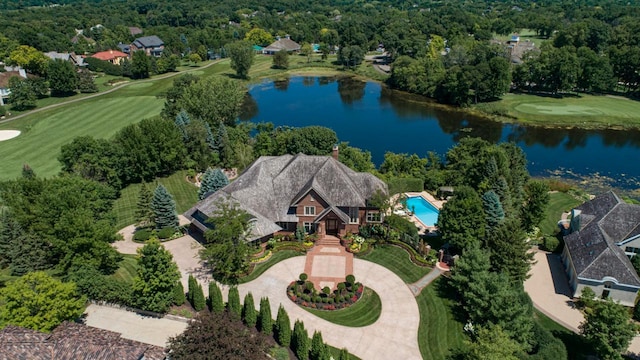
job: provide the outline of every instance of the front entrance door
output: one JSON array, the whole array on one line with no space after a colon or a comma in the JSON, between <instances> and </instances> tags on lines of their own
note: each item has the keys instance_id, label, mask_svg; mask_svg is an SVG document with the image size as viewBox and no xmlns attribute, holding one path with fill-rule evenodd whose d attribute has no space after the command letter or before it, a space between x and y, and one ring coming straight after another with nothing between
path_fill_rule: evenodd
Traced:
<instances>
[{"instance_id":1,"label":"front entrance door","mask_svg":"<svg viewBox=\"0 0 640 360\"><path fill-rule=\"evenodd\" d=\"M326 234L331 235L337 235L338 233L338 221L335 219L327 219L326 222Z\"/></svg>"}]
</instances>

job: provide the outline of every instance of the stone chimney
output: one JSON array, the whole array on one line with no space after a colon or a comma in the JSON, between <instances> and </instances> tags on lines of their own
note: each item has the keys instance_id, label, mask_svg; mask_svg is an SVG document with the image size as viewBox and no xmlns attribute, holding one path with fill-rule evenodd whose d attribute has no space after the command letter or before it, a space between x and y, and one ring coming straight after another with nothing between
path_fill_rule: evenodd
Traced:
<instances>
[{"instance_id":1,"label":"stone chimney","mask_svg":"<svg viewBox=\"0 0 640 360\"><path fill-rule=\"evenodd\" d=\"M337 161L339 161L339 147L338 145L334 145L332 152L332 157Z\"/></svg>"}]
</instances>

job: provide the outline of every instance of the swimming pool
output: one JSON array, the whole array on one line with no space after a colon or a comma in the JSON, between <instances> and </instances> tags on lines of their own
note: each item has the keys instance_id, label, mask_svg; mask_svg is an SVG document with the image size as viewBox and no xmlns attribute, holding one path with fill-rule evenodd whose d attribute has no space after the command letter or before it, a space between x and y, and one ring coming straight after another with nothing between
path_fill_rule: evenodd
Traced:
<instances>
[{"instance_id":1,"label":"swimming pool","mask_svg":"<svg viewBox=\"0 0 640 360\"><path fill-rule=\"evenodd\" d=\"M406 202L408 210L414 213L415 216L425 225L430 227L434 226L437 222L439 211L430 203L421 196L415 197L409 197Z\"/></svg>"}]
</instances>

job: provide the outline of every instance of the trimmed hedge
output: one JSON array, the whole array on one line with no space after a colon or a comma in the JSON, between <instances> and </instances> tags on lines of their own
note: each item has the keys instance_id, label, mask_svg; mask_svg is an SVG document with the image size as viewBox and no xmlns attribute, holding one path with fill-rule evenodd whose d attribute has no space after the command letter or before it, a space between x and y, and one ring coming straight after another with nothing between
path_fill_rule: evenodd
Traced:
<instances>
[{"instance_id":1,"label":"trimmed hedge","mask_svg":"<svg viewBox=\"0 0 640 360\"><path fill-rule=\"evenodd\" d=\"M387 182L390 194L394 194L406 192L420 192L424 190L424 183L423 179L411 177L406 178L402 178L394 177L395 178L390 178Z\"/></svg>"},{"instance_id":2,"label":"trimmed hedge","mask_svg":"<svg viewBox=\"0 0 640 360\"><path fill-rule=\"evenodd\" d=\"M135 232L133 236L133 240L137 242L144 242L150 239L152 232L146 229L140 229Z\"/></svg>"},{"instance_id":3,"label":"trimmed hedge","mask_svg":"<svg viewBox=\"0 0 640 360\"><path fill-rule=\"evenodd\" d=\"M409 245L403 242L399 241L398 241L393 240L389 241L390 245L396 246L401 248L408 252L411 260L415 265L423 267L431 267L431 264L430 264L424 259L419 255L415 249Z\"/></svg>"},{"instance_id":4,"label":"trimmed hedge","mask_svg":"<svg viewBox=\"0 0 640 360\"><path fill-rule=\"evenodd\" d=\"M175 229L171 227L167 227L158 231L157 234L159 239L170 239L173 235L175 233Z\"/></svg>"}]
</instances>

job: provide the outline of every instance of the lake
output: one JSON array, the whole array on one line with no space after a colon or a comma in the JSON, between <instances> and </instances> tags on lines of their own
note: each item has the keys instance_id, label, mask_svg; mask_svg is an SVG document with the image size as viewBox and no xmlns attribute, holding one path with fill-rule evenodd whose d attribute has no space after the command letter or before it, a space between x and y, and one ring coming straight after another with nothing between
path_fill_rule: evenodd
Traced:
<instances>
[{"instance_id":1,"label":"lake","mask_svg":"<svg viewBox=\"0 0 640 360\"><path fill-rule=\"evenodd\" d=\"M245 105L241 119L256 122L272 122L275 126L283 125L300 127L314 125L326 126L333 129L341 141L347 141L352 146L370 150L375 165L380 165L387 151L425 156L429 150L443 155L460 139L466 136L476 136L492 142L514 141L525 151L528 162L528 169L533 176L554 176L632 190L640 187L640 167L637 162L640 155L640 131L606 131L571 129L547 129L494 122L476 118L462 112L435 107L425 98L391 90L376 82L365 82L343 77L292 77L287 80L279 81L268 80L252 86L249 91L250 98Z\"/></svg>"}]
</instances>

